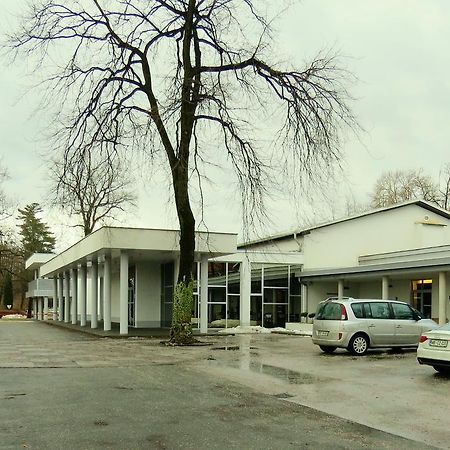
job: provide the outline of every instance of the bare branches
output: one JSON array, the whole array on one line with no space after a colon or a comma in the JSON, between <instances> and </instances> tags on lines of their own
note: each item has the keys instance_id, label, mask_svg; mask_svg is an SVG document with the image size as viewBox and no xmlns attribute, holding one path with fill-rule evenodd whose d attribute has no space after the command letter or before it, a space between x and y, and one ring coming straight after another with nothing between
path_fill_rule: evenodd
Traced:
<instances>
[{"instance_id":1,"label":"bare branches","mask_svg":"<svg viewBox=\"0 0 450 450\"><path fill-rule=\"evenodd\" d=\"M98 224L114 219L116 213L134 205L136 198L131 187L131 181L118 159L110 160L101 160L94 155L88 154L82 158L74 159L57 159L52 162L51 171L51 179L53 184L51 192L53 203L70 214L78 216L80 221L77 226L82 228L84 235L91 234Z\"/></svg>"},{"instance_id":2,"label":"bare branches","mask_svg":"<svg viewBox=\"0 0 450 450\"><path fill-rule=\"evenodd\" d=\"M59 49L67 56L49 79L51 101L61 100L60 108L54 121L53 147L64 154L66 171L95 155L98 160L112 162L118 155L143 149L151 156L161 152L167 159L173 183L176 205L181 228L187 223L192 227L195 222L190 207L189 186L195 176L200 186L205 177L206 148L217 148L213 163L228 162L234 170L242 194L243 208L253 220L258 220L257 212L262 211L274 160L280 168L289 167L296 183L300 176L313 177L341 158L341 136L344 128L357 129L358 125L348 105L351 99L346 89L350 78L334 54L321 54L304 68L282 65L275 61L271 49L271 20L259 12L258 3L252 0L76 0L66 1L46 0L41 6L33 8L19 33L10 39L10 48L19 55L41 55L37 65L43 66L49 56ZM270 121L275 115L273 111L280 112L279 139L271 155L263 142L274 136L260 136L259 131L265 126L258 121Z\"/></svg>"}]
</instances>

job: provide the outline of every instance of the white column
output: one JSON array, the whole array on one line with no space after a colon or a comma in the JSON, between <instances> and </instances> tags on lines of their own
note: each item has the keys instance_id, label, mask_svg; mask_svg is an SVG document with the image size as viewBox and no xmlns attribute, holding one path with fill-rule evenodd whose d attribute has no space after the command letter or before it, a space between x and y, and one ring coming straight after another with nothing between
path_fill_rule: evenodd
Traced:
<instances>
[{"instance_id":1,"label":"white column","mask_svg":"<svg viewBox=\"0 0 450 450\"><path fill-rule=\"evenodd\" d=\"M33 319L37 320L37 300L38 299L34 298L32 300L32 315Z\"/></svg>"},{"instance_id":2,"label":"white column","mask_svg":"<svg viewBox=\"0 0 450 450\"><path fill-rule=\"evenodd\" d=\"M48 303L49 305L48 299L49 301L48 297L44 297L44 303L43 316L43 320L46 321L48 320Z\"/></svg>"},{"instance_id":3,"label":"white column","mask_svg":"<svg viewBox=\"0 0 450 450\"><path fill-rule=\"evenodd\" d=\"M120 334L124 335L128 334L128 281L129 259L128 254L122 251L120 254L120 319Z\"/></svg>"},{"instance_id":4,"label":"white column","mask_svg":"<svg viewBox=\"0 0 450 450\"><path fill-rule=\"evenodd\" d=\"M98 264L97 260L93 260L90 268L91 282L91 289L89 290L91 311L91 328L93 329L97 328L98 324L98 297L97 299L98 291Z\"/></svg>"},{"instance_id":5,"label":"white column","mask_svg":"<svg viewBox=\"0 0 450 450\"><path fill-rule=\"evenodd\" d=\"M389 299L389 279L387 276L383 276L382 279L382 299L384 300Z\"/></svg>"},{"instance_id":6,"label":"white column","mask_svg":"<svg viewBox=\"0 0 450 450\"><path fill-rule=\"evenodd\" d=\"M107 331L111 330L111 261L107 256L104 262L103 294L104 314L104 330Z\"/></svg>"},{"instance_id":7,"label":"white column","mask_svg":"<svg viewBox=\"0 0 450 450\"><path fill-rule=\"evenodd\" d=\"M340 279L339 281L338 279L338 299L342 299L344 296L344 280Z\"/></svg>"},{"instance_id":8,"label":"white column","mask_svg":"<svg viewBox=\"0 0 450 450\"><path fill-rule=\"evenodd\" d=\"M37 299L38 305L38 320L42 321L43 319L43 299L44 298L40 297Z\"/></svg>"},{"instance_id":9,"label":"white column","mask_svg":"<svg viewBox=\"0 0 450 450\"><path fill-rule=\"evenodd\" d=\"M250 316L251 294L251 264L247 256L244 254L243 260L240 265L240 326L250 326L250 322L251 318Z\"/></svg>"},{"instance_id":10,"label":"white column","mask_svg":"<svg viewBox=\"0 0 450 450\"><path fill-rule=\"evenodd\" d=\"M309 311L308 308L308 287L306 283L302 281L301 286L301 313L311 313L314 311ZM306 320L307 322L307 317Z\"/></svg>"},{"instance_id":11,"label":"white column","mask_svg":"<svg viewBox=\"0 0 450 450\"><path fill-rule=\"evenodd\" d=\"M98 312L97 317L98 315L98 321L102 321L104 316L104 306L103 301L104 297L103 290L104 281L103 277L100 273L100 267L99 265L98 280Z\"/></svg>"},{"instance_id":12,"label":"white column","mask_svg":"<svg viewBox=\"0 0 450 450\"><path fill-rule=\"evenodd\" d=\"M64 274L64 322L69 324L70 320L70 273L71 272L67 271Z\"/></svg>"},{"instance_id":13,"label":"white column","mask_svg":"<svg viewBox=\"0 0 450 450\"><path fill-rule=\"evenodd\" d=\"M70 277L71 299L71 323L75 325L77 324L77 313L78 315L77 306L78 299L77 290L77 270L72 268L70 271Z\"/></svg>"},{"instance_id":14,"label":"white column","mask_svg":"<svg viewBox=\"0 0 450 450\"><path fill-rule=\"evenodd\" d=\"M200 267L200 333L207 333L208 327L208 258L204 255L201 260Z\"/></svg>"},{"instance_id":15,"label":"white column","mask_svg":"<svg viewBox=\"0 0 450 450\"><path fill-rule=\"evenodd\" d=\"M58 300L58 284L57 277L58 276L54 275L53 280L53 311L52 320L57 320L57 316L58 312L57 308Z\"/></svg>"},{"instance_id":16,"label":"white column","mask_svg":"<svg viewBox=\"0 0 450 450\"><path fill-rule=\"evenodd\" d=\"M58 278L58 319L59 321L63 321L64 306L63 303L63 279L62 275L59 275Z\"/></svg>"},{"instance_id":17,"label":"white column","mask_svg":"<svg viewBox=\"0 0 450 450\"><path fill-rule=\"evenodd\" d=\"M438 286L439 292L439 324L441 325L446 324L447 320L446 303L447 298L446 291L446 273L444 272L439 272L439 282Z\"/></svg>"},{"instance_id":18,"label":"white column","mask_svg":"<svg viewBox=\"0 0 450 450\"><path fill-rule=\"evenodd\" d=\"M78 290L77 288L78 294L79 305L80 319L80 326L86 326L86 267L80 264L78 267Z\"/></svg>"}]
</instances>

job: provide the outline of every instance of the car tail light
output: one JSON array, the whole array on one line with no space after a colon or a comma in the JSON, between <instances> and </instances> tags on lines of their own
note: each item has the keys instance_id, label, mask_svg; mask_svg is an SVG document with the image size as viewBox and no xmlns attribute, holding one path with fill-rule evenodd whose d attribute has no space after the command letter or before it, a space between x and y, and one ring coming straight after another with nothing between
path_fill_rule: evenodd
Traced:
<instances>
[{"instance_id":1,"label":"car tail light","mask_svg":"<svg viewBox=\"0 0 450 450\"><path fill-rule=\"evenodd\" d=\"M419 343L421 343L425 342L428 338L426 335L421 335L419 339Z\"/></svg>"},{"instance_id":2,"label":"car tail light","mask_svg":"<svg viewBox=\"0 0 450 450\"><path fill-rule=\"evenodd\" d=\"M340 304L341 314L341 320L348 320L348 317L346 309L344 305L342 304Z\"/></svg>"}]
</instances>

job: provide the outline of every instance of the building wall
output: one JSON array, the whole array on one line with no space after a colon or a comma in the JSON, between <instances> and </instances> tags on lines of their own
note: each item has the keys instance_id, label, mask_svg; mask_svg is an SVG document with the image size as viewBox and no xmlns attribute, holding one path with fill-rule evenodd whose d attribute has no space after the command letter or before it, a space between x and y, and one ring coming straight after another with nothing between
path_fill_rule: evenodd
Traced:
<instances>
[{"instance_id":1,"label":"building wall","mask_svg":"<svg viewBox=\"0 0 450 450\"><path fill-rule=\"evenodd\" d=\"M111 273L111 321L113 322L120 323L120 273L118 267L112 266Z\"/></svg>"},{"instance_id":2,"label":"building wall","mask_svg":"<svg viewBox=\"0 0 450 450\"><path fill-rule=\"evenodd\" d=\"M140 262L136 264L136 327L161 327L161 267L159 263L149 262Z\"/></svg>"},{"instance_id":3,"label":"building wall","mask_svg":"<svg viewBox=\"0 0 450 450\"><path fill-rule=\"evenodd\" d=\"M447 244L450 240L450 226L427 225L419 222L424 222L427 215L429 223L436 222L450 225L450 221L434 213L415 205L408 205L403 207L374 214L316 229L304 237L303 249L305 258L304 269L317 269L358 266L358 256L370 254Z\"/></svg>"}]
</instances>

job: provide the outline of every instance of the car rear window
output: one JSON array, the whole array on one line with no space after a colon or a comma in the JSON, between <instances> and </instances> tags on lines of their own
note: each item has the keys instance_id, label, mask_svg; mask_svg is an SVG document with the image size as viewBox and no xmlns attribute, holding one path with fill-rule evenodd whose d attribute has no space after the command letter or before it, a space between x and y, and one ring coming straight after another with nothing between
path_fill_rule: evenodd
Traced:
<instances>
[{"instance_id":1,"label":"car rear window","mask_svg":"<svg viewBox=\"0 0 450 450\"><path fill-rule=\"evenodd\" d=\"M327 303L320 304L316 315L316 319L321 320L341 320L342 316L341 307L341 303L327 302Z\"/></svg>"}]
</instances>

